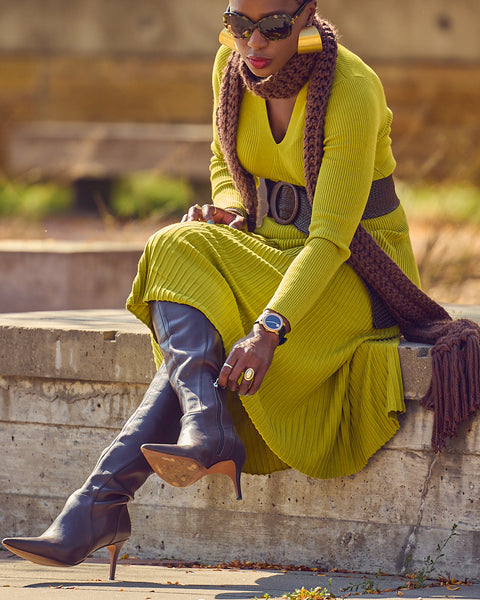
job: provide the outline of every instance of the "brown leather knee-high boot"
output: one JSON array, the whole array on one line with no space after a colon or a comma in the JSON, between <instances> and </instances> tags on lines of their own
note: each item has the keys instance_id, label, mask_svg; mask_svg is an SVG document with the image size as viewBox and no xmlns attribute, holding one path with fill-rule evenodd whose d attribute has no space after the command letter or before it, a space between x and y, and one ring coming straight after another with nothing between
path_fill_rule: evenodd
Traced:
<instances>
[{"instance_id":1,"label":"brown leather knee-high boot","mask_svg":"<svg viewBox=\"0 0 480 600\"><path fill-rule=\"evenodd\" d=\"M221 473L228 475L233 481L238 498L241 499L240 476L245 459L245 449L235 430L233 422L226 405L226 390L214 386L224 359L224 349L220 335L203 313L188 305L160 301L150 302L150 309L157 338L172 385L178 397L183 414L181 421L181 432L176 445L160 444L146 444L142 446L142 451L156 473L168 483L181 487L191 485L206 474Z\"/></svg>"},{"instance_id":2,"label":"brown leather knee-high boot","mask_svg":"<svg viewBox=\"0 0 480 600\"><path fill-rule=\"evenodd\" d=\"M117 559L121 548L130 536L131 527L127 504L134 497L134 493L153 472L140 449L143 443L150 441L175 443L179 435L181 414L177 397L170 385L166 370L163 364L152 381L139 407L126 423L121 432L102 453L95 467L83 486L71 494L60 514L48 529L39 537L5 538L2 543L5 547L19 556L38 564L50 566L73 566L82 562L94 551L104 547L108 547L110 554L110 579L114 579Z\"/></svg>"}]
</instances>

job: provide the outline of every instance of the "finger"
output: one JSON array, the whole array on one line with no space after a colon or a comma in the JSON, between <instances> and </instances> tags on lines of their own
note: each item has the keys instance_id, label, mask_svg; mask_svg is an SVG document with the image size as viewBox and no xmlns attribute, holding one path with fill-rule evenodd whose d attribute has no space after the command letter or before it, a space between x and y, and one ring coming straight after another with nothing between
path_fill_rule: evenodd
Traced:
<instances>
[{"instance_id":1,"label":"finger","mask_svg":"<svg viewBox=\"0 0 480 600\"><path fill-rule=\"evenodd\" d=\"M249 388L245 393L244 395L249 396L250 396L256 393L259 389L263 381L266 372L262 369L258 369L255 373L254 379L253 379Z\"/></svg>"},{"instance_id":2,"label":"finger","mask_svg":"<svg viewBox=\"0 0 480 600\"><path fill-rule=\"evenodd\" d=\"M229 376L233 368L234 364L233 362L229 362L229 361L230 356L223 364L219 374L218 381L219 386L223 388L227 387L228 379Z\"/></svg>"},{"instance_id":3,"label":"finger","mask_svg":"<svg viewBox=\"0 0 480 600\"><path fill-rule=\"evenodd\" d=\"M259 388L262 382L267 371L266 365L260 364L256 368L252 369L251 367L249 368L253 370L253 378L251 372L249 372L249 369L245 369L242 382L239 387L239 394L247 396L253 395Z\"/></svg>"},{"instance_id":4,"label":"finger","mask_svg":"<svg viewBox=\"0 0 480 600\"><path fill-rule=\"evenodd\" d=\"M187 215L187 220L190 221L201 221L203 220L202 211L200 205L197 204L189 208Z\"/></svg>"},{"instance_id":5,"label":"finger","mask_svg":"<svg viewBox=\"0 0 480 600\"><path fill-rule=\"evenodd\" d=\"M203 218L207 223L211 223L211 224L215 223L215 218L217 211L216 207L210 204L206 204L202 206L202 214Z\"/></svg>"},{"instance_id":6,"label":"finger","mask_svg":"<svg viewBox=\"0 0 480 600\"><path fill-rule=\"evenodd\" d=\"M195 220L199 221L203 221L202 207L198 204L195 204L193 208L194 208Z\"/></svg>"},{"instance_id":7,"label":"finger","mask_svg":"<svg viewBox=\"0 0 480 600\"><path fill-rule=\"evenodd\" d=\"M237 361L234 366L228 375L227 382L227 388L234 392L238 393L240 385L240 381L245 367L244 367Z\"/></svg>"},{"instance_id":8,"label":"finger","mask_svg":"<svg viewBox=\"0 0 480 600\"><path fill-rule=\"evenodd\" d=\"M245 228L245 224L246 224L245 218L239 215L235 218L229 223L229 227L234 228L238 230L242 230Z\"/></svg>"},{"instance_id":9,"label":"finger","mask_svg":"<svg viewBox=\"0 0 480 600\"><path fill-rule=\"evenodd\" d=\"M256 371L252 367L248 367L243 371L242 375L242 379L237 392L241 395L247 395L256 377Z\"/></svg>"}]
</instances>

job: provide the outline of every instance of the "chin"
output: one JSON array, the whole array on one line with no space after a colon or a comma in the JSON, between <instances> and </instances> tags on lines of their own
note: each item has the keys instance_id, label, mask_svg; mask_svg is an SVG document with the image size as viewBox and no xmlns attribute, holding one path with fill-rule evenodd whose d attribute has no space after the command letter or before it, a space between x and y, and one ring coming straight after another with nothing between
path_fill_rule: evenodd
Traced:
<instances>
[{"instance_id":1,"label":"chin","mask_svg":"<svg viewBox=\"0 0 480 600\"><path fill-rule=\"evenodd\" d=\"M255 69L249 65L249 69L256 77L264 79L269 77L275 73L276 72L269 69L267 70L265 69L261 70Z\"/></svg>"}]
</instances>

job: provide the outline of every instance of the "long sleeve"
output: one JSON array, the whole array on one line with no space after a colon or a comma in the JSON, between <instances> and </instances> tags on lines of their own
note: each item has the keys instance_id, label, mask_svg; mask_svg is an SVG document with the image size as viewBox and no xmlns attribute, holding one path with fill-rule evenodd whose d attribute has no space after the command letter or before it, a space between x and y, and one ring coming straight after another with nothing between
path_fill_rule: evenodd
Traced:
<instances>
[{"instance_id":1,"label":"long sleeve","mask_svg":"<svg viewBox=\"0 0 480 600\"><path fill-rule=\"evenodd\" d=\"M298 253L266 307L276 311L285 316L293 327L318 303L329 281L349 256L349 246L363 214L373 180L390 175L394 171L395 163L391 150L390 129L392 115L386 104L382 86L376 74L356 56L340 45L337 68L325 119L324 134L324 154L317 183L308 238L298 239ZM270 131L265 101L247 92L242 102L236 150L243 165L253 176L285 181L304 186L303 161L303 140L306 86L298 96L287 133L281 143L276 144ZM211 175L213 199L216 206L244 208L227 168L214 126L212 148ZM216 111L222 72L231 50L220 49L216 58L213 81ZM299 234L291 232L296 239Z\"/></svg>"},{"instance_id":2,"label":"long sleeve","mask_svg":"<svg viewBox=\"0 0 480 600\"><path fill-rule=\"evenodd\" d=\"M318 178L309 233L305 246L290 266L268 307L287 317L293 327L319 300L326 286L335 272L349 257L349 245L363 214L373 177L378 133L381 115L377 90L373 89L369 81L358 77L340 81L332 92L332 99L329 105L325 122L325 152Z\"/></svg>"}]
</instances>

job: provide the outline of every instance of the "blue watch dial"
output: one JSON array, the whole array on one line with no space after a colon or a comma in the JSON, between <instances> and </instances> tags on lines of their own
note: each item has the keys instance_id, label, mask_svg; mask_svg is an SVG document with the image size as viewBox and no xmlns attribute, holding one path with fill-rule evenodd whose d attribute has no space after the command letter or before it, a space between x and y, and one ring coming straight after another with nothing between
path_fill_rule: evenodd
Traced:
<instances>
[{"instance_id":1,"label":"blue watch dial","mask_svg":"<svg viewBox=\"0 0 480 600\"><path fill-rule=\"evenodd\" d=\"M283 325L283 323L281 319L276 315L272 314L268 314L263 319L266 326L276 331L280 330Z\"/></svg>"}]
</instances>

